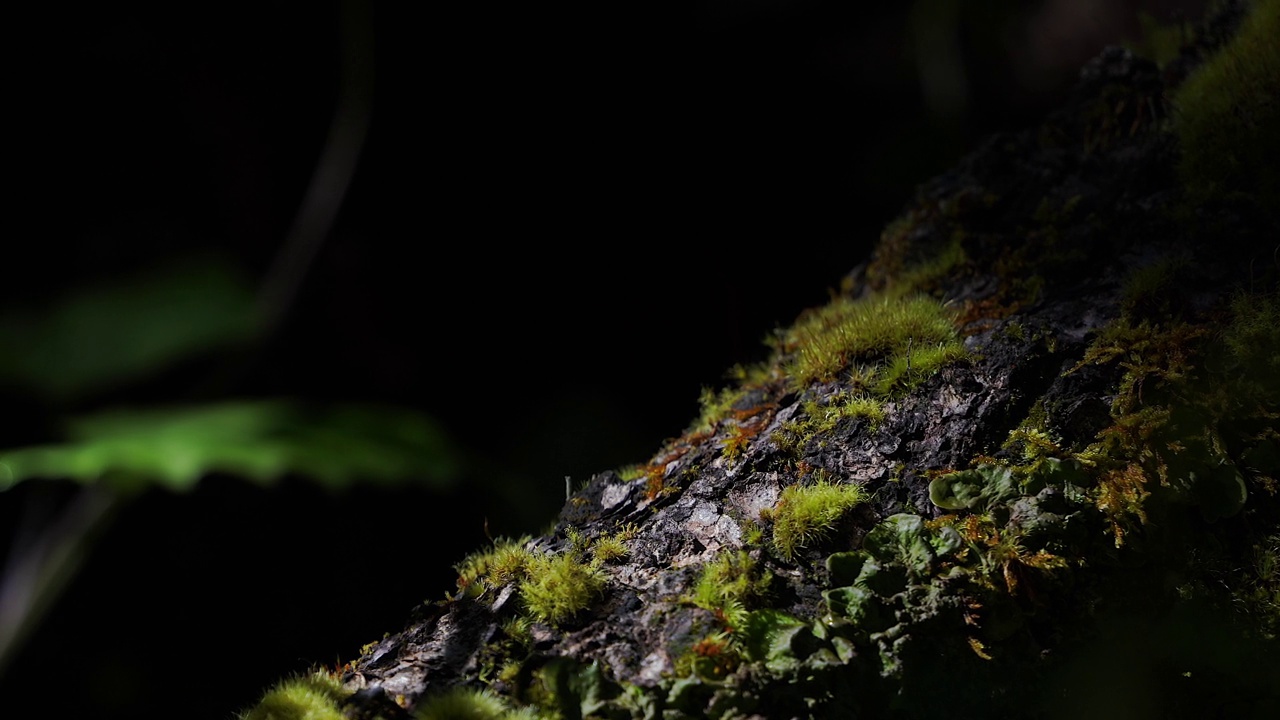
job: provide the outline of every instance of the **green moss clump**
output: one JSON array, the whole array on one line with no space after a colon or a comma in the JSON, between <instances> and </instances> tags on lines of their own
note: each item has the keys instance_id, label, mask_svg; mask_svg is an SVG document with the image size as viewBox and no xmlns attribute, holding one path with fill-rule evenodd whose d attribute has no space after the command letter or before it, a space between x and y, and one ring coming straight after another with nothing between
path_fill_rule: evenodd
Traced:
<instances>
[{"instance_id":1,"label":"green moss clump","mask_svg":"<svg viewBox=\"0 0 1280 720\"><path fill-rule=\"evenodd\" d=\"M772 579L772 574L758 570L756 562L746 551L725 551L713 561L705 565L693 592L691 599L694 604L710 611L720 613L731 626L735 625L733 615L745 609L746 605L764 595Z\"/></svg>"},{"instance_id":2,"label":"green moss clump","mask_svg":"<svg viewBox=\"0 0 1280 720\"><path fill-rule=\"evenodd\" d=\"M851 379L856 385L882 393L906 385L908 379L918 380L939 366L963 356L963 349L952 321L941 304L925 295L893 299L857 300L842 297L801 317L784 338L783 349L792 352L785 371L796 387L803 388L816 381L830 381L847 368L851 371Z\"/></svg>"},{"instance_id":3,"label":"green moss clump","mask_svg":"<svg viewBox=\"0 0 1280 720\"><path fill-rule=\"evenodd\" d=\"M1176 110L1174 127L1181 143L1180 174L1194 200L1253 195L1259 207L1274 213L1280 202L1280 106L1280 10L1280 0L1257 0L1234 39L1206 61L1178 90L1173 100Z\"/></svg>"},{"instance_id":4,"label":"green moss clump","mask_svg":"<svg viewBox=\"0 0 1280 720\"><path fill-rule=\"evenodd\" d=\"M838 391L825 398L810 400L803 402L803 412L789 420L772 435L772 439L780 448L791 449L803 444L810 438L832 432L841 421L850 418L863 418L869 421L870 430L874 431L885 418L884 404L881 400L866 394L852 395Z\"/></svg>"},{"instance_id":5,"label":"green moss clump","mask_svg":"<svg viewBox=\"0 0 1280 720\"><path fill-rule=\"evenodd\" d=\"M848 418L864 418L870 421L873 426L884 420L885 415L882 401L865 394L856 395L836 394L822 404L817 401L807 401L804 406L805 414L812 426L803 428L809 433L825 433L834 430L839 421Z\"/></svg>"},{"instance_id":6,"label":"green moss clump","mask_svg":"<svg viewBox=\"0 0 1280 720\"><path fill-rule=\"evenodd\" d=\"M557 625L570 619L589 606L596 597L603 591L605 580L603 572L596 566L582 562L574 552L552 556L534 555L527 566L528 575L520 584L520 591L528 610L534 618L550 624Z\"/></svg>"},{"instance_id":7,"label":"green moss clump","mask_svg":"<svg viewBox=\"0 0 1280 720\"><path fill-rule=\"evenodd\" d=\"M531 538L527 536L514 540L501 538L495 541L493 547L473 552L454 566L458 574L457 585L462 592L472 595L478 595L488 589L496 588L522 579L526 574L526 568L533 556L524 546Z\"/></svg>"},{"instance_id":8,"label":"green moss clump","mask_svg":"<svg viewBox=\"0 0 1280 720\"><path fill-rule=\"evenodd\" d=\"M634 526L629 530L625 529L616 533L602 536L591 545L590 549L594 562L605 563L620 559L628 555L629 551L625 541L634 535Z\"/></svg>"},{"instance_id":9,"label":"green moss clump","mask_svg":"<svg viewBox=\"0 0 1280 720\"><path fill-rule=\"evenodd\" d=\"M415 720L515 720L519 718L533 718L537 716L526 711L514 711L499 697L485 690L461 687L455 687L443 693L427 698L416 710L414 716Z\"/></svg>"},{"instance_id":10,"label":"green moss clump","mask_svg":"<svg viewBox=\"0 0 1280 720\"><path fill-rule=\"evenodd\" d=\"M913 387L929 377L945 366L964 359L967 354L960 342L953 341L919 346L910 346L906 351L894 355L889 362L880 369L874 387L876 393L880 395L891 395L895 390Z\"/></svg>"},{"instance_id":11,"label":"green moss clump","mask_svg":"<svg viewBox=\"0 0 1280 720\"><path fill-rule=\"evenodd\" d=\"M824 480L810 486L791 486L783 490L780 499L771 514L774 523L773 532L773 545L783 557L791 559L797 550L827 536L834 528L837 522L851 509L867 500L867 495L860 486L849 484L830 484Z\"/></svg>"},{"instance_id":12,"label":"green moss clump","mask_svg":"<svg viewBox=\"0 0 1280 720\"><path fill-rule=\"evenodd\" d=\"M267 692L256 706L240 715L238 720L345 720L338 704L349 694L334 677L321 671L283 681Z\"/></svg>"}]
</instances>

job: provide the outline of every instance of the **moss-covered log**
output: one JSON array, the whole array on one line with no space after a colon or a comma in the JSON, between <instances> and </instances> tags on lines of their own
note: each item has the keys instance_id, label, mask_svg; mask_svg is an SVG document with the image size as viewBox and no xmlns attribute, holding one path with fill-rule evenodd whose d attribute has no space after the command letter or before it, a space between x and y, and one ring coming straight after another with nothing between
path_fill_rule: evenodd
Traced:
<instances>
[{"instance_id":1,"label":"moss-covered log","mask_svg":"<svg viewBox=\"0 0 1280 720\"><path fill-rule=\"evenodd\" d=\"M1110 49L1084 67L1071 101L1034 129L993 137L951 171L928 182L826 306L807 312L774 337L769 361L735 370L733 384L704 396L704 414L642 464L597 474L570 496L555 524L540 537L504 539L458 562L459 585L334 674L346 691L340 710L351 718L591 718L1258 717L1280 705L1280 213L1277 203L1280 125L1280 1L1223 4L1163 66L1121 47Z\"/></svg>"}]
</instances>

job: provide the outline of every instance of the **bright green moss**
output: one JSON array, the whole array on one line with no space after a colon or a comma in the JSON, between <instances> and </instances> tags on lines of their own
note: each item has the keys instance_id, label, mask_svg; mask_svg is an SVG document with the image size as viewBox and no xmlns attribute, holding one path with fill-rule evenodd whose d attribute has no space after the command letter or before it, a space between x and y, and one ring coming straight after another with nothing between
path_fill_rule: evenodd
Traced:
<instances>
[{"instance_id":1,"label":"bright green moss","mask_svg":"<svg viewBox=\"0 0 1280 720\"><path fill-rule=\"evenodd\" d=\"M1280 196L1280 90L1280 0L1257 0L1235 37L1186 80L1174 96L1175 130L1181 142L1180 174L1194 200L1245 195L1254 197L1261 208L1275 213Z\"/></svg>"},{"instance_id":2,"label":"bright green moss","mask_svg":"<svg viewBox=\"0 0 1280 720\"><path fill-rule=\"evenodd\" d=\"M339 708L339 704L348 694L337 680L326 672L317 672L308 675L285 680L267 692L255 707L239 715L239 720L345 720Z\"/></svg>"},{"instance_id":3,"label":"bright green moss","mask_svg":"<svg viewBox=\"0 0 1280 720\"><path fill-rule=\"evenodd\" d=\"M873 426L877 425L884 420L885 416L883 405L879 400L864 395L851 396L836 404L835 409L838 416L842 418L855 417L864 418L870 421Z\"/></svg>"},{"instance_id":4,"label":"bright green moss","mask_svg":"<svg viewBox=\"0 0 1280 720\"><path fill-rule=\"evenodd\" d=\"M878 373L874 387L875 392L880 395L888 395L899 389L910 389L929 377L945 366L963 359L968 355L958 342L940 342L931 345L911 346L905 351L894 355Z\"/></svg>"},{"instance_id":5,"label":"bright green moss","mask_svg":"<svg viewBox=\"0 0 1280 720\"><path fill-rule=\"evenodd\" d=\"M645 465L636 463L623 466L616 471L621 480L628 482L645 477Z\"/></svg>"},{"instance_id":6,"label":"bright green moss","mask_svg":"<svg viewBox=\"0 0 1280 720\"><path fill-rule=\"evenodd\" d=\"M621 533L601 536L591 547L592 556L597 562L604 563L619 559L626 556L629 552Z\"/></svg>"},{"instance_id":7,"label":"bright green moss","mask_svg":"<svg viewBox=\"0 0 1280 720\"><path fill-rule=\"evenodd\" d=\"M834 430L839 421L848 418L866 418L876 425L885 418L882 401L864 394L857 395L837 394L824 403L809 401L804 404L805 415L808 420L808 426L804 428L809 433L825 433Z\"/></svg>"},{"instance_id":8,"label":"bright green moss","mask_svg":"<svg viewBox=\"0 0 1280 720\"><path fill-rule=\"evenodd\" d=\"M842 297L802 317L787 334L783 348L791 353L785 372L796 387L803 388L816 381L831 381L847 369L853 384L880 391L891 388L906 375L906 364L921 368L933 360L954 359L962 355L963 350L950 317L940 303L923 295L903 298L854 300ZM887 373L899 364L902 368L893 379Z\"/></svg>"},{"instance_id":9,"label":"bright green moss","mask_svg":"<svg viewBox=\"0 0 1280 720\"><path fill-rule=\"evenodd\" d=\"M692 427L694 432L709 431L714 428L717 423L729 416L734 404L741 399L743 392L740 386L725 387L718 391L708 388L703 388L699 399L700 411L699 418L694 422Z\"/></svg>"},{"instance_id":10,"label":"bright green moss","mask_svg":"<svg viewBox=\"0 0 1280 720\"><path fill-rule=\"evenodd\" d=\"M605 579L602 571L596 566L581 562L575 553L564 553L556 556L534 555L527 566L528 577L520 582L520 591L528 610L533 617L541 621L556 625L568 620L589 606L603 591Z\"/></svg>"},{"instance_id":11,"label":"bright green moss","mask_svg":"<svg viewBox=\"0 0 1280 720\"><path fill-rule=\"evenodd\" d=\"M514 711L499 697L485 690L461 687L456 687L445 692L428 698L418 707L414 714L415 720L515 720L519 718L534 718L538 716L526 711Z\"/></svg>"},{"instance_id":12,"label":"bright green moss","mask_svg":"<svg viewBox=\"0 0 1280 720\"><path fill-rule=\"evenodd\" d=\"M826 398L806 401L803 405L803 412L785 423L780 429L773 434L772 439L780 448L791 449L813 437L827 434L833 431L840 422L847 418L866 418L873 432L886 417L882 401L865 394L852 395L844 393L835 393Z\"/></svg>"},{"instance_id":13,"label":"bright green moss","mask_svg":"<svg viewBox=\"0 0 1280 720\"><path fill-rule=\"evenodd\" d=\"M693 592L691 599L695 605L714 612L719 611L723 613L731 606L742 607L764 595L772 579L771 573L758 571L756 562L746 551L724 551L713 561L705 565Z\"/></svg>"},{"instance_id":14,"label":"bright green moss","mask_svg":"<svg viewBox=\"0 0 1280 720\"><path fill-rule=\"evenodd\" d=\"M866 501L866 493L860 486L849 484L834 485L824 480L809 486L794 485L784 489L778 502L771 514L774 524L773 545L783 557L790 559L798 549L806 547L828 535L834 528L837 522L853 507Z\"/></svg>"},{"instance_id":15,"label":"bright green moss","mask_svg":"<svg viewBox=\"0 0 1280 720\"><path fill-rule=\"evenodd\" d=\"M495 541L493 547L471 553L454 567L459 575L457 582L460 589L469 594L479 594L486 589L499 587L517 581L525 576L526 568L533 555L523 547L531 539L526 536L515 540L501 538Z\"/></svg>"}]
</instances>

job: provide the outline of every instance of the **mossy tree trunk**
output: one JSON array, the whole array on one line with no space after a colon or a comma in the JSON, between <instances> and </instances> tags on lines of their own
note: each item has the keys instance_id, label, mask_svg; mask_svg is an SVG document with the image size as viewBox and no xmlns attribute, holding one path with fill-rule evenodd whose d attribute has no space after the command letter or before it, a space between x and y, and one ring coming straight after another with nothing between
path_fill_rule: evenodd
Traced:
<instances>
[{"instance_id":1,"label":"mossy tree trunk","mask_svg":"<svg viewBox=\"0 0 1280 720\"><path fill-rule=\"evenodd\" d=\"M704 397L704 414L640 466L599 473L569 497L552 530L542 537L502 539L459 562L459 586L342 669L348 717L1083 717L1250 717L1280 703L1280 501L1275 483L1280 476L1280 210L1273 203L1280 94L1273 69L1275 42L1239 49L1249 31L1280 36L1276 2L1261 2L1253 16L1229 3L1163 68L1127 50L1112 47L1085 67L1071 101L1036 128L991 138L951 171L928 182L828 305L806 313L775 338L771 360L739 371L737 383ZM1210 182L1187 172L1208 172L1196 143L1216 121L1213 143L1267 192L1251 194L1227 165ZM1237 55L1230 76L1198 83L1195 97L1178 93L1184 79L1215 72L1224 47Z\"/></svg>"}]
</instances>

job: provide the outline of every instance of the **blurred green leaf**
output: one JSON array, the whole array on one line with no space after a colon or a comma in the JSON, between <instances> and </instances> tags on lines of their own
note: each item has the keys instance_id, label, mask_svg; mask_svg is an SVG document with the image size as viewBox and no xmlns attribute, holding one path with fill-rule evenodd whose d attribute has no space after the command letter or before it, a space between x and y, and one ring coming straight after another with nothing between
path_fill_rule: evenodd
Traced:
<instances>
[{"instance_id":1,"label":"blurred green leaf","mask_svg":"<svg viewBox=\"0 0 1280 720\"><path fill-rule=\"evenodd\" d=\"M66 401L100 389L142 379L173 363L205 352L251 339L256 331L253 292L230 267L218 259L191 259L72 293L43 308L12 309L0 314L0 342L8 350L0 355L0 380L56 401Z\"/></svg>"},{"instance_id":2,"label":"blurred green leaf","mask_svg":"<svg viewBox=\"0 0 1280 720\"><path fill-rule=\"evenodd\" d=\"M429 418L404 409L358 405L314 406L278 400L228 402L196 406L107 412L77 419L70 424L67 442L0 452L0 491L31 478L70 479L85 483L107 482L126 492L156 484L177 491L187 490L209 473L223 473L267 483L288 475L304 476L336 490L354 482L417 482L442 487L452 483L459 470L457 457L442 428Z\"/></svg>"}]
</instances>

